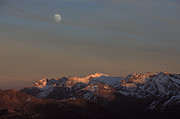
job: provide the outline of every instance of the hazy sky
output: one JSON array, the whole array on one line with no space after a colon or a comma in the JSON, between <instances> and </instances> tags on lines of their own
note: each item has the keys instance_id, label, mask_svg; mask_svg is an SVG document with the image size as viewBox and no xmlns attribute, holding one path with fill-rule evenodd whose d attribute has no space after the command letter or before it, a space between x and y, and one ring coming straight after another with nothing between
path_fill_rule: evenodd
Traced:
<instances>
[{"instance_id":1,"label":"hazy sky","mask_svg":"<svg viewBox=\"0 0 180 119\"><path fill-rule=\"evenodd\" d=\"M23 88L23 86L30 86L35 81L44 77L52 78L56 78L64 76L84 76L99 72L105 73L114 76L124 76L133 72L142 73L147 72L166 71L174 73L180 73L180 0L0 0L0 88ZM60 24L55 23L53 17L56 13L61 14L62 20Z\"/></svg>"}]
</instances>

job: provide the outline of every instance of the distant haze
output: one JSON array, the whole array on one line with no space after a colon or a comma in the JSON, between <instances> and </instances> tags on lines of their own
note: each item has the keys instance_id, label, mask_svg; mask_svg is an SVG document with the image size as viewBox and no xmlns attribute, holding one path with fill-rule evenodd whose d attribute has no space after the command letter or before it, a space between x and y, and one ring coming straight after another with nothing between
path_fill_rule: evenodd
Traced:
<instances>
[{"instance_id":1,"label":"distant haze","mask_svg":"<svg viewBox=\"0 0 180 119\"><path fill-rule=\"evenodd\" d=\"M114 76L124 76L133 72L141 73L148 72L165 71L175 73L180 73L180 2L177 0L0 0L0 89L15 88L23 88L23 86L30 86L35 81L44 77L51 78L56 78L64 76L84 76L99 72ZM54 14L60 14L63 20L58 24L54 22Z\"/></svg>"}]
</instances>

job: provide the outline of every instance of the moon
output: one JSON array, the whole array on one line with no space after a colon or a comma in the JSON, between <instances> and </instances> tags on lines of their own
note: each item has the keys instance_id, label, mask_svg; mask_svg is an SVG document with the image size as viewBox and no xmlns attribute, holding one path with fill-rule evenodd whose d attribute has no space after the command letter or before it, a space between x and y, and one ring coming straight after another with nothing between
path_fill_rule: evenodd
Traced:
<instances>
[{"instance_id":1,"label":"moon","mask_svg":"<svg viewBox=\"0 0 180 119\"><path fill-rule=\"evenodd\" d=\"M55 22L58 23L61 21L61 15L57 14L55 14L54 17Z\"/></svg>"}]
</instances>

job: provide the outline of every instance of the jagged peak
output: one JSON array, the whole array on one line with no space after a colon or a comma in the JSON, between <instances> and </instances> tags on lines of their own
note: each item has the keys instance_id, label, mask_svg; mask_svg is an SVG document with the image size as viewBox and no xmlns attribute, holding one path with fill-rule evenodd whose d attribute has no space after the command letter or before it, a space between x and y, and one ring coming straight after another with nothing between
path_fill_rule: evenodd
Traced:
<instances>
[{"instance_id":1,"label":"jagged peak","mask_svg":"<svg viewBox=\"0 0 180 119\"><path fill-rule=\"evenodd\" d=\"M156 78L164 80L166 80L162 77L171 76L171 73L163 72L149 73L151 72L143 73L132 73L128 75L128 76L124 78L125 77L112 77L108 75L103 73L98 73L97 71L97 73L84 77L67 77L69 78L64 77L60 78L52 79L49 80L46 78L41 79L35 82L33 86L35 87L42 88L46 87L46 85L54 85L55 83L55 87L57 85L64 85L68 84L68 86L73 85L79 82L85 83L86 84L94 82L105 82L113 85L118 82L123 78L127 83L135 83L140 85L145 84L145 83L148 79L156 77ZM179 75L176 75L176 77L179 77Z\"/></svg>"},{"instance_id":2,"label":"jagged peak","mask_svg":"<svg viewBox=\"0 0 180 119\"><path fill-rule=\"evenodd\" d=\"M157 72L153 73L149 72L145 73L134 73L134 72L130 74L125 78L128 78L133 77L131 78L136 77L141 77L152 76L165 75L170 75L172 73L164 72Z\"/></svg>"},{"instance_id":3,"label":"jagged peak","mask_svg":"<svg viewBox=\"0 0 180 119\"><path fill-rule=\"evenodd\" d=\"M45 77L41 79L36 82L41 82L48 81L48 78Z\"/></svg>"},{"instance_id":4,"label":"jagged peak","mask_svg":"<svg viewBox=\"0 0 180 119\"><path fill-rule=\"evenodd\" d=\"M44 79L41 79L35 82L34 85L36 87L40 87L41 88L45 87L47 82L48 82L48 79L46 78L42 78Z\"/></svg>"},{"instance_id":5,"label":"jagged peak","mask_svg":"<svg viewBox=\"0 0 180 119\"><path fill-rule=\"evenodd\" d=\"M90 76L94 78L97 77L105 76L108 77L109 75L101 73L97 73L99 72L96 73L91 75Z\"/></svg>"},{"instance_id":6,"label":"jagged peak","mask_svg":"<svg viewBox=\"0 0 180 119\"><path fill-rule=\"evenodd\" d=\"M162 74L167 75L171 74L171 73L164 71L161 71L153 73L156 75Z\"/></svg>"},{"instance_id":7,"label":"jagged peak","mask_svg":"<svg viewBox=\"0 0 180 119\"><path fill-rule=\"evenodd\" d=\"M91 78L95 78L105 76L107 77L110 76L102 73L96 73L82 78L80 77L75 76L73 77L69 77L67 78L72 79L80 82L84 82L88 83Z\"/></svg>"}]
</instances>

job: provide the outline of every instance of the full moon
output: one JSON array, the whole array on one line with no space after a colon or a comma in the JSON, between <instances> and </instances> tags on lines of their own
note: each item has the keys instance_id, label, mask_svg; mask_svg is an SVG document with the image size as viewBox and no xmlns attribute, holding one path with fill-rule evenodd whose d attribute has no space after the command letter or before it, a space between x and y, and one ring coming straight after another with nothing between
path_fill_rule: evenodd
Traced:
<instances>
[{"instance_id":1,"label":"full moon","mask_svg":"<svg viewBox=\"0 0 180 119\"><path fill-rule=\"evenodd\" d=\"M61 21L61 16L59 14L55 14L54 17L55 22L58 23Z\"/></svg>"}]
</instances>

